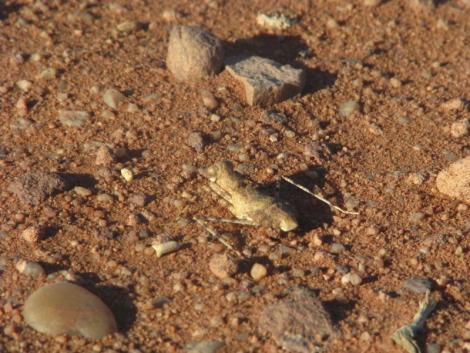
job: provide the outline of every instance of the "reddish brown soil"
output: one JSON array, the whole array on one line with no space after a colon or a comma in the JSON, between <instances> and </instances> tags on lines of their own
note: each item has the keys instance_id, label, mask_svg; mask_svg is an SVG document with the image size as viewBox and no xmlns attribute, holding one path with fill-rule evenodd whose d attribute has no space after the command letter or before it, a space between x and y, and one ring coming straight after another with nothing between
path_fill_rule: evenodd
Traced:
<instances>
[{"instance_id":1,"label":"reddish brown soil","mask_svg":"<svg viewBox=\"0 0 470 353\"><path fill-rule=\"evenodd\" d=\"M468 262L470 209L437 193L434 175L453 160L469 155L469 140L452 138L447 129L453 121L469 116L470 38L470 9L457 1L443 1L434 9L415 10L405 1L387 1L378 7L365 7L361 1L226 1L222 0L186 1L115 0L123 8L110 7L111 1L42 1L6 1L0 5L0 84L1 88L0 163L0 252L3 270L0 275L0 344L5 352L177 352L190 342L212 339L225 340L224 352L277 352L276 344L258 331L258 314L288 288L299 283L314 288L332 316L339 334L329 345L327 352L403 352L392 344L390 334L413 317L422 296L402 289L403 281L416 275L434 280L434 296L442 300L427 324L426 343L439 343L446 352L468 352L470 273ZM204 177L183 172L185 164L200 168L222 159L230 159L257 183L269 185L288 175L312 188L316 183L331 201L340 205L354 196L360 216L339 215L283 182L280 189L300 210L302 227L285 235L268 229L219 224L214 226L220 231L239 235L250 262L258 258L271 263L271 275L255 284L244 269L224 284L209 271L208 260L215 252L225 251L190 220L194 215L231 216L207 190ZM227 73L192 84L176 82L165 68L166 43L169 23L161 17L163 9L174 9L178 15L176 23L202 25L226 42L228 55L251 52L308 70L308 83L303 95L266 109L244 105L241 88ZM121 332L96 343L77 337L47 337L26 326L19 312L28 295L47 281L43 278L33 279L17 272L13 266L19 258L41 262L48 274L66 268L82 276L82 284L99 295L116 314ZM94 194L86 198L67 190L35 206L24 206L7 188L17 177L36 170L80 174ZM286 7L300 16L300 22L287 30L269 33L256 25L256 12ZM108 143L128 149L127 155L106 172L95 165L96 143ZM126 103L108 120L100 115L108 109L99 94L90 92L91 87L116 88L127 93ZM187 247L160 259L147 247L162 233L178 237ZM144 208L155 215L154 221L128 226L128 215L144 210L131 204L129 195L144 191L151 199ZM57 118L59 109L88 111L93 115L81 128L64 127ZM21 230L30 225L47 225L49 236L34 247L20 238ZM336 265L347 265L365 279L360 286L342 286ZM220 122L212 122L199 94L202 88L213 92L220 104L214 112L221 117ZM200 154L186 144L189 133L199 131L210 137L210 142ZM318 136L325 158L313 159L304 157L304 147ZM338 105L349 100L359 100L362 109L347 118L339 116ZM129 19L144 23L143 28L126 35L116 33L116 25ZM453 97L463 99L467 107L453 111L441 110L440 105ZM31 105L20 127L16 103L23 96ZM266 112L273 110L286 114L288 121L284 126L266 118ZM51 80L34 79L47 67L58 69L58 77ZM136 179L127 184L118 172L125 166L135 171ZM420 186L407 181L411 172L429 175ZM29 93L21 92L14 83L22 79L33 82ZM164 295L171 300L164 308L152 308L151 302ZM347 249L339 255L328 254L332 243L342 243ZM113 204L98 203L96 196L103 192L114 196ZM323 177L313 180L307 171L321 166ZM139 105L139 113L127 113L127 102ZM271 128L280 134L277 143L269 140ZM419 211L425 216L416 223L409 218ZM150 234L147 239L135 239L142 229ZM44 56L39 62L28 58L35 52ZM282 245L292 247L291 253L281 255ZM389 83L392 76L402 83L398 88ZM240 300L229 301L241 293L252 293ZM287 129L296 132L294 137L284 136ZM336 20L337 27L327 26L330 19ZM315 245L317 235L324 243Z\"/></svg>"}]
</instances>

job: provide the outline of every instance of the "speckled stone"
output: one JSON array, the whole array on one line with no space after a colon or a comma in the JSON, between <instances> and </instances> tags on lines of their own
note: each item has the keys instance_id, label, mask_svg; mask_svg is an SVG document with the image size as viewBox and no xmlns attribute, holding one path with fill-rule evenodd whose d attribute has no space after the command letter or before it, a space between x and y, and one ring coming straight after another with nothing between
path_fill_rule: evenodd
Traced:
<instances>
[{"instance_id":1,"label":"speckled stone","mask_svg":"<svg viewBox=\"0 0 470 353\"><path fill-rule=\"evenodd\" d=\"M98 339L117 330L116 322L113 314L107 306L96 296L87 290L77 285L67 282L44 285L36 291L26 300L23 311L25 322L39 332L51 335L60 335L64 334L79 335L92 339Z\"/></svg>"}]
</instances>

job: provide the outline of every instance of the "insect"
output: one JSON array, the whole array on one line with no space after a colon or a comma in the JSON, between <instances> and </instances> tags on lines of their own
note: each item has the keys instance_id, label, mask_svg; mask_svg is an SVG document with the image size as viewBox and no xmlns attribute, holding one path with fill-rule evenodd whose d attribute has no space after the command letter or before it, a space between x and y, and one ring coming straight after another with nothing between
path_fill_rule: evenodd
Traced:
<instances>
[{"instance_id":1,"label":"insect","mask_svg":"<svg viewBox=\"0 0 470 353\"><path fill-rule=\"evenodd\" d=\"M207 218L209 220L218 220L218 221L276 228L286 232L291 231L297 228L298 224L296 212L292 206L257 189L249 180L239 173L234 170L233 165L230 161L225 160L214 164L206 169L205 173L210 182L209 186L215 193L228 202L230 211L238 219L234 221L213 219Z\"/></svg>"}]
</instances>

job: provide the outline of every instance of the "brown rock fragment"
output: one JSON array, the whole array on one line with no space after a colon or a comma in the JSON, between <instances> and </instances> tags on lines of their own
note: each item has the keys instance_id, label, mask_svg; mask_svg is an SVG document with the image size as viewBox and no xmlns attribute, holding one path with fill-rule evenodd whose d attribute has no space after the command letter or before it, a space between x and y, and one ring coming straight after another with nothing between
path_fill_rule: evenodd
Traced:
<instances>
[{"instance_id":1,"label":"brown rock fragment","mask_svg":"<svg viewBox=\"0 0 470 353\"><path fill-rule=\"evenodd\" d=\"M436 181L437 188L442 193L470 204L470 156L456 161L438 174Z\"/></svg>"},{"instance_id":2,"label":"brown rock fragment","mask_svg":"<svg viewBox=\"0 0 470 353\"><path fill-rule=\"evenodd\" d=\"M65 191L69 186L68 184L61 175L57 173L37 172L31 172L18 177L15 181L10 184L8 189L17 196L20 201L26 204L36 205L46 200L50 196Z\"/></svg>"},{"instance_id":3,"label":"brown rock fragment","mask_svg":"<svg viewBox=\"0 0 470 353\"><path fill-rule=\"evenodd\" d=\"M259 327L262 332L271 334L276 343L288 352L307 353L320 351L322 347L327 343L327 338L333 335L334 331L330 317L324 308L322 304L311 290L305 287L294 287L287 297L265 308L260 316Z\"/></svg>"},{"instance_id":4,"label":"brown rock fragment","mask_svg":"<svg viewBox=\"0 0 470 353\"><path fill-rule=\"evenodd\" d=\"M29 243L33 243L31 244L38 243L44 237L45 233L45 227L31 226L27 228L20 234L22 238Z\"/></svg>"},{"instance_id":5,"label":"brown rock fragment","mask_svg":"<svg viewBox=\"0 0 470 353\"><path fill-rule=\"evenodd\" d=\"M115 156L112 150L112 149L107 146L104 145L99 147L96 153L95 165L99 165L106 166L111 166L115 161Z\"/></svg>"},{"instance_id":6,"label":"brown rock fragment","mask_svg":"<svg viewBox=\"0 0 470 353\"><path fill-rule=\"evenodd\" d=\"M174 26L170 33L166 63L168 68L172 73L176 79L181 81L198 79L216 74L221 71L223 65L224 55L224 51L223 46L220 40L208 32L201 28L189 26Z\"/></svg>"},{"instance_id":7,"label":"brown rock fragment","mask_svg":"<svg viewBox=\"0 0 470 353\"><path fill-rule=\"evenodd\" d=\"M305 82L305 72L301 69L296 69L288 65L282 65L272 60L256 56L245 56L243 57L233 57L227 60L227 64L226 68L229 73L243 84L245 89L246 100L249 105L271 105L288 99L302 92Z\"/></svg>"},{"instance_id":8,"label":"brown rock fragment","mask_svg":"<svg viewBox=\"0 0 470 353\"><path fill-rule=\"evenodd\" d=\"M212 273L218 278L223 279L233 276L237 272L238 266L237 262L231 256L224 254L216 254L211 257L209 264L209 268Z\"/></svg>"}]
</instances>

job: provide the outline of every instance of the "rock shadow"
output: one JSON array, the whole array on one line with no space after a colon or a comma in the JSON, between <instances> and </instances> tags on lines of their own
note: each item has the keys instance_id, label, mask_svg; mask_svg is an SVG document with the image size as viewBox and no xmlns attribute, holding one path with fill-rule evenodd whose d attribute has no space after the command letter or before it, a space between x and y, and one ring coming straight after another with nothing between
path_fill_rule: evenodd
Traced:
<instances>
[{"instance_id":1,"label":"rock shadow","mask_svg":"<svg viewBox=\"0 0 470 353\"><path fill-rule=\"evenodd\" d=\"M329 206L297 187L280 178L280 179L273 184L268 184L260 187L263 191L278 197L293 207L297 211L299 223L299 228L296 232L305 233L320 226L325 223L332 224L332 213ZM322 188L325 183L324 176L326 172L322 167L315 165L304 171L288 176L293 181L314 192L316 186Z\"/></svg>"},{"instance_id":2,"label":"rock shadow","mask_svg":"<svg viewBox=\"0 0 470 353\"><path fill-rule=\"evenodd\" d=\"M332 321L334 325L338 325L338 323L344 320L355 307L355 302L335 299L334 300L323 302L326 311L330 314Z\"/></svg>"},{"instance_id":3,"label":"rock shadow","mask_svg":"<svg viewBox=\"0 0 470 353\"><path fill-rule=\"evenodd\" d=\"M128 289L112 285L97 285L98 278L95 274L89 273L79 273L80 278L83 279L82 285L99 297L110 309L114 314L118 327L118 332L126 332L131 328L137 317L137 309L132 300Z\"/></svg>"},{"instance_id":4,"label":"rock shadow","mask_svg":"<svg viewBox=\"0 0 470 353\"><path fill-rule=\"evenodd\" d=\"M226 53L226 57L245 55L256 55L274 60L282 64L288 64L294 67L303 69L306 73L306 84L302 94L312 93L334 85L337 78L335 74L310 67L304 64L301 59L307 58L313 55L305 42L300 36L288 35L260 34L253 37L240 39L233 42L225 42Z\"/></svg>"},{"instance_id":5,"label":"rock shadow","mask_svg":"<svg viewBox=\"0 0 470 353\"><path fill-rule=\"evenodd\" d=\"M82 186L88 188L94 188L97 182L95 178L92 175L79 173L60 173L60 175L66 182L69 190L76 186Z\"/></svg>"}]
</instances>

